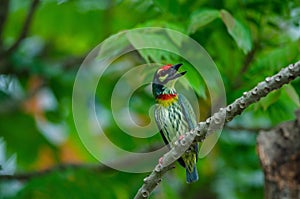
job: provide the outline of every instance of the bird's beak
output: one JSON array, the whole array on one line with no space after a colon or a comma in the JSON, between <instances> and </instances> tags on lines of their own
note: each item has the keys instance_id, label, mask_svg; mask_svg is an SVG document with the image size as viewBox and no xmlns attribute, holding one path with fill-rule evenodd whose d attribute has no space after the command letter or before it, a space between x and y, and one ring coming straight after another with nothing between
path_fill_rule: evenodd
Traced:
<instances>
[{"instance_id":1,"label":"bird's beak","mask_svg":"<svg viewBox=\"0 0 300 199\"><path fill-rule=\"evenodd\" d=\"M185 71L179 73L178 71L179 69L183 64L179 63L180 64L176 64L171 67L172 71L171 69L171 73L169 79L174 79L178 78L182 76L187 72Z\"/></svg>"}]
</instances>

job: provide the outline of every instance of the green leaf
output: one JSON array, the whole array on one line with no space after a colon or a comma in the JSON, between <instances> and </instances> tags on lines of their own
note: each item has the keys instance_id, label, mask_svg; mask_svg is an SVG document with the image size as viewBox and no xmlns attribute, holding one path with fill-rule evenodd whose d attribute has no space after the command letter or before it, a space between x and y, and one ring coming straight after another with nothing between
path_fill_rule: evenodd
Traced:
<instances>
[{"instance_id":1,"label":"green leaf","mask_svg":"<svg viewBox=\"0 0 300 199\"><path fill-rule=\"evenodd\" d=\"M268 109L268 107L275 103L279 98L281 94L281 90L277 90L277 91L272 92L265 97L260 100L256 105L256 109L259 109L257 108L262 107L264 111Z\"/></svg>"},{"instance_id":2,"label":"green leaf","mask_svg":"<svg viewBox=\"0 0 300 199\"><path fill-rule=\"evenodd\" d=\"M8 116L4 114L0 115L1 136L3 136L6 141L7 145L7 152L15 152L18 156L18 165L25 167L33 164L37 160L39 151L40 148L50 146L46 139L44 137L38 130L35 123L34 118L28 115L21 112L17 112L12 113Z\"/></svg>"},{"instance_id":3,"label":"green leaf","mask_svg":"<svg viewBox=\"0 0 300 199\"><path fill-rule=\"evenodd\" d=\"M286 92L281 92L280 98L274 104L268 108L267 113L270 118L271 118L273 125L274 125L284 122L282 121L286 121L291 120L295 118L295 116L294 112L299 108L295 105Z\"/></svg>"},{"instance_id":4,"label":"green leaf","mask_svg":"<svg viewBox=\"0 0 300 199\"><path fill-rule=\"evenodd\" d=\"M210 23L216 19L220 17L220 13L218 10L212 9L200 9L202 10L198 10L192 13L188 29L188 33L191 34L195 33L198 29Z\"/></svg>"},{"instance_id":5,"label":"green leaf","mask_svg":"<svg viewBox=\"0 0 300 199\"><path fill-rule=\"evenodd\" d=\"M249 71L247 72L246 77L248 81L247 83L253 86L264 77L270 76L280 70L282 67L294 62L298 60L299 58L299 52L298 47L299 49L297 42L292 42L290 43L284 43L284 45L276 47L277 48L266 48L261 52L257 53L255 60L251 65L251 67L249 67Z\"/></svg>"},{"instance_id":6,"label":"green leaf","mask_svg":"<svg viewBox=\"0 0 300 199\"><path fill-rule=\"evenodd\" d=\"M300 108L300 101L299 96L296 91L294 87L291 85L289 84L285 86L284 85L284 89L290 99L295 103L298 108Z\"/></svg>"},{"instance_id":7,"label":"green leaf","mask_svg":"<svg viewBox=\"0 0 300 199\"><path fill-rule=\"evenodd\" d=\"M144 23L138 25L137 27L157 27L166 28L166 30L165 30L167 34L174 43L179 47L180 47L182 43L183 37L178 36L178 34L174 34L174 30L182 33L185 34L187 33L186 29L183 24L179 23L162 20L151 20Z\"/></svg>"},{"instance_id":8,"label":"green leaf","mask_svg":"<svg viewBox=\"0 0 300 199\"><path fill-rule=\"evenodd\" d=\"M225 10L221 10L221 18L227 28L228 33L231 35L239 47L240 48L242 49L245 54L251 50L252 48L252 41L249 29L247 28L230 14L229 12Z\"/></svg>"},{"instance_id":9,"label":"green leaf","mask_svg":"<svg viewBox=\"0 0 300 199\"><path fill-rule=\"evenodd\" d=\"M180 4L179 6L178 2L171 0L153 0L153 3L164 12L165 12L169 14L175 15L176 16L180 14Z\"/></svg>"},{"instance_id":10,"label":"green leaf","mask_svg":"<svg viewBox=\"0 0 300 199\"><path fill-rule=\"evenodd\" d=\"M145 61L149 63L153 61L157 63L161 63L165 60L172 60L172 55L176 54L180 54L179 48L176 45L165 32L161 32L156 30L151 31L147 30L143 31L129 31L127 34L128 38L131 43L138 51L145 60Z\"/></svg>"},{"instance_id":11,"label":"green leaf","mask_svg":"<svg viewBox=\"0 0 300 199\"><path fill-rule=\"evenodd\" d=\"M202 77L196 69L187 63L184 63L183 67L183 71L188 71L185 75L185 76L189 82L194 91L196 92L198 96L204 99L208 98L207 97L206 94L206 90L205 83Z\"/></svg>"},{"instance_id":12,"label":"green leaf","mask_svg":"<svg viewBox=\"0 0 300 199\"><path fill-rule=\"evenodd\" d=\"M10 158L6 159L6 144L4 140L0 137L0 170L0 174L12 175L15 172L16 168L16 154L12 155Z\"/></svg>"},{"instance_id":13,"label":"green leaf","mask_svg":"<svg viewBox=\"0 0 300 199\"><path fill-rule=\"evenodd\" d=\"M113 58L120 55L124 49L130 45L128 40L125 35L126 35L126 31L124 31L110 37L101 43L101 47L100 49L97 57L102 59Z\"/></svg>"},{"instance_id":14,"label":"green leaf","mask_svg":"<svg viewBox=\"0 0 300 199\"><path fill-rule=\"evenodd\" d=\"M106 180L100 175L95 172L91 172L82 170L73 170L70 168L65 171L61 171L53 172L47 175L35 178L27 183L24 187L18 194L16 198L24 199L27 198L37 199L38 198L44 198L46 199L55 198L59 199L70 198L78 199L83 198L116 198L115 194L109 186L108 180ZM47 184L50 185L52 186L47 186ZM44 188L47 187L47 189Z\"/></svg>"},{"instance_id":15,"label":"green leaf","mask_svg":"<svg viewBox=\"0 0 300 199\"><path fill-rule=\"evenodd\" d=\"M186 31L184 27L180 24L171 23L167 23L166 26L166 28L172 29L170 30L166 30L167 33L171 40L179 47L181 46L183 39L183 37L179 36L177 35L179 34L174 34L174 31L172 30L180 31L178 32L186 33Z\"/></svg>"}]
</instances>

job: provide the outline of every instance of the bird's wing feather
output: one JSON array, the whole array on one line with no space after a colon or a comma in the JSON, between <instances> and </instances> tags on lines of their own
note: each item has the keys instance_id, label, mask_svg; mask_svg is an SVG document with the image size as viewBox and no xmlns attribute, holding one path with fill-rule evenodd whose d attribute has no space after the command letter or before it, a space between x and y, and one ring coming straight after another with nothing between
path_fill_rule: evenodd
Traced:
<instances>
[{"instance_id":1,"label":"bird's wing feather","mask_svg":"<svg viewBox=\"0 0 300 199\"><path fill-rule=\"evenodd\" d=\"M189 126L189 131L197 126L196 116L192 107L190 103L183 95L179 94L179 95L178 99L181 106L184 114ZM196 162L198 158L199 146L198 148L198 143L195 143L192 145L196 153Z\"/></svg>"},{"instance_id":2,"label":"bird's wing feather","mask_svg":"<svg viewBox=\"0 0 300 199\"><path fill-rule=\"evenodd\" d=\"M190 103L183 95L179 94L179 95L178 99L183 111L185 117L188 123L189 127L189 129L192 129L196 127L197 123L195 114L192 107Z\"/></svg>"}]
</instances>

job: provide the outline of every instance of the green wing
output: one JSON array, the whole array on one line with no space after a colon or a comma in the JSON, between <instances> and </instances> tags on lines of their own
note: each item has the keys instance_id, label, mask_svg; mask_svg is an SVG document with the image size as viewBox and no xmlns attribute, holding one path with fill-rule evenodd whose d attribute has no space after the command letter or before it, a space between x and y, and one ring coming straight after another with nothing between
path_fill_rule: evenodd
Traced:
<instances>
[{"instance_id":1,"label":"green wing","mask_svg":"<svg viewBox=\"0 0 300 199\"><path fill-rule=\"evenodd\" d=\"M188 123L190 129L192 129L196 127L197 123L195 114L191 105L189 102L183 95L179 94L179 95L178 99L181 106L186 119Z\"/></svg>"},{"instance_id":2,"label":"green wing","mask_svg":"<svg viewBox=\"0 0 300 199\"><path fill-rule=\"evenodd\" d=\"M186 119L188 123L189 127L190 130L196 127L197 125L196 116L192 107L188 100L182 95L179 94L179 102L181 106ZM191 154L189 155L184 155L186 154L182 155L187 157L183 157L183 159L188 167L190 167L189 169L191 172L193 168L198 159L198 155L199 149L198 143L193 143L191 147L193 149ZM190 163L186 162L188 161L192 161Z\"/></svg>"}]
</instances>

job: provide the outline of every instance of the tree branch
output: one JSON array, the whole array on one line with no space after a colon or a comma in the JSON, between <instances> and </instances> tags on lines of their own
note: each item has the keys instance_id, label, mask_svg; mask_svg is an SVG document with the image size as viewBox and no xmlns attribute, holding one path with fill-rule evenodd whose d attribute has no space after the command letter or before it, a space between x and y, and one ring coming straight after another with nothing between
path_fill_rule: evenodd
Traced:
<instances>
[{"instance_id":1,"label":"tree branch","mask_svg":"<svg viewBox=\"0 0 300 199\"><path fill-rule=\"evenodd\" d=\"M267 128L269 127L247 127L236 125L238 126L232 126L226 125L225 128L232 131L245 131L254 132L258 132L262 130L265 131L267 131L271 129L271 127Z\"/></svg>"},{"instance_id":2,"label":"tree branch","mask_svg":"<svg viewBox=\"0 0 300 199\"><path fill-rule=\"evenodd\" d=\"M116 170L110 167L103 164L92 164L72 163L63 163L56 165L43 170L32 171L30 172L18 173L11 175L1 175L0 173L0 181L3 180L16 180L25 181L33 179L31 178L40 177L46 175L53 172L63 171L71 169L75 170L76 169L81 169L94 170L98 172L112 171L116 171ZM121 159L119 159L112 163L110 164L117 165L128 165L128 162L133 163L138 160L133 158L133 157L129 155ZM162 147L161 142L157 143L155 143L150 146L146 148L143 148L143 149L139 151L143 153L155 150L156 150ZM0 171L1 169L1 164L0 166Z\"/></svg>"},{"instance_id":3,"label":"tree branch","mask_svg":"<svg viewBox=\"0 0 300 199\"><path fill-rule=\"evenodd\" d=\"M296 119L292 121L285 122L274 128L266 132L262 130L257 137L257 150L258 154L264 174L265 182L265 190L264 194L266 199L278 199L283 198L288 199L299 198L300 190L300 143L300 122L300 110L296 110Z\"/></svg>"},{"instance_id":4,"label":"tree branch","mask_svg":"<svg viewBox=\"0 0 300 199\"><path fill-rule=\"evenodd\" d=\"M249 52L248 53L245 58L244 61L244 63L240 71L240 75L237 78L237 79L234 84L233 88L239 88L240 85L242 85L242 79L243 75L248 69L250 65L253 61L256 53L259 47L258 48L259 44L256 42L255 41L253 49Z\"/></svg>"},{"instance_id":5,"label":"tree branch","mask_svg":"<svg viewBox=\"0 0 300 199\"><path fill-rule=\"evenodd\" d=\"M243 96L237 99L231 104L226 107L227 108L222 108L211 117L204 122L200 122L195 129L190 131L185 134L184 138L174 143L174 147L162 157L162 161L160 161L152 172L149 177L145 178L143 184L136 194L135 199L148 198L150 194L159 183L162 177L169 169L171 164L177 160L194 141L202 142L209 135L213 132L221 130L225 122L229 122L236 116L241 114L245 108L258 101L272 91L281 88L285 84L289 82L299 76L300 76L300 60L297 63L289 65L288 67L284 68L279 72L272 77L268 77L251 90L243 93Z\"/></svg>"},{"instance_id":6,"label":"tree branch","mask_svg":"<svg viewBox=\"0 0 300 199\"><path fill-rule=\"evenodd\" d=\"M29 30L30 25L34 15L36 9L39 2L39 0L33 0L31 4L28 12L24 22L20 33L14 44L4 52L1 56L10 54L12 52L16 49L17 49L23 39L26 37Z\"/></svg>"},{"instance_id":7,"label":"tree branch","mask_svg":"<svg viewBox=\"0 0 300 199\"><path fill-rule=\"evenodd\" d=\"M68 164L63 164L57 165L53 167L47 169L36 171L29 172L25 173L21 173L12 175L0 175L0 180L17 180L26 181L31 179L35 177L40 177L56 171L62 171L72 169L85 169L101 171L106 171L110 170L113 171L113 169L104 165L94 164L75 164L70 163Z\"/></svg>"},{"instance_id":8,"label":"tree branch","mask_svg":"<svg viewBox=\"0 0 300 199\"><path fill-rule=\"evenodd\" d=\"M2 48L2 43L4 42L2 42L4 29L4 25L6 21L9 10L9 0L0 0L1 4L0 9L0 51L4 50Z\"/></svg>"}]
</instances>

